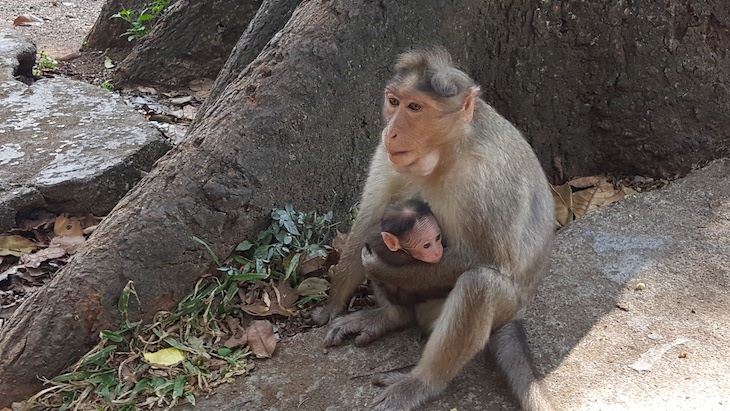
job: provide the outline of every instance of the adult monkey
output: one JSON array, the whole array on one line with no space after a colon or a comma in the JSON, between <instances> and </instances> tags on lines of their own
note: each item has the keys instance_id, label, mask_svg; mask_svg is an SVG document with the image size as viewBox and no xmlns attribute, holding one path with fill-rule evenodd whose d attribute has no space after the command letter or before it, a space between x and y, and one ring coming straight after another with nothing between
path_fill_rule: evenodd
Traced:
<instances>
[{"instance_id":1,"label":"adult monkey","mask_svg":"<svg viewBox=\"0 0 730 411\"><path fill-rule=\"evenodd\" d=\"M333 320L325 341L325 345L337 345L354 335L356 344L365 344L392 330L402 327L438 306L431 334L419 363L409 374L390 374L376 381L388 387L376 399L372 409L378 411L411 410L442 391L470 360L488 345L525 410L553 410L542 390L527 346L521 321L526 305L534 296L547 268L554 232L553 202L544 173L533 151L516 128L479 97L479 88L469 76L452 66L450 56L442 49L406 52L398 58L395 75L386 87L383 114L387 124L382 133L382 140L373 157L361 201L360 210L334 278L328 305L311 315L320 324ZM426 200L439 218L443 235L449 242L438 264L416 263L403 267L389 267L365 249L364 244L389 203L415 197ZM351 295L365 277L372 280L380 307L334 318L346 310ZM452 289L440 307L432 301L410 305L389 301L384 288L428 297L434 289Z\"/></svg>"}]
</instances>

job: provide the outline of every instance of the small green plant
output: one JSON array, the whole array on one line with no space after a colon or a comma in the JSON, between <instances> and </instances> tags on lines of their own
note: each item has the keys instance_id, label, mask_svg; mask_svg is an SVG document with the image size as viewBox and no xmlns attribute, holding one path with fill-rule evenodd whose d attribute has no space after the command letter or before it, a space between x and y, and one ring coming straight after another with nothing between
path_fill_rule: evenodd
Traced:
<instances>
[{"instance_id":1,"label":"small green plant","mask_svg":"<svg viewBox=\"0 0 730 411\"><path fill-rule=\"evenodd\" d=\"M102 88L112 91L113 89L113 84L109 81L104 81L101 85Z\"/></svg>"},{"instance_id":2,"label":"small green plant","mask_svg":"<svg viewBox=\"0 0 730 411\"><path fill-rule=\"evenodd\" d=\"M43 50L40 50L36 63L32 70L33 75L38 77L42 75L43 70L51 70L55 68L58 64L56 60L47 55Z\"/></svg>"},{"instance_id":3,"label":"small green plant","mask_svg":"<svg viewBox=\"0 0 730 411\"><path fill-rule=\"evenodd\" d=\"M150 324L129 320L129 303L135 300L140 304L134 284L130 281L121 293L118 306L121 322L118 330L101 330L100 343L62 374L45 382L50 386L28 400L33 409L92 409L102 411L128 411L165 405L169 408L185 400L195 406L195 396L230 380L233 376L246 374L253 367L248 358L252 353L248 346L226 347L223 342L236 331L231 328L230 321L238 322L242 294L260 282L297 281L296 269L300 262L312 256L324 256L330 247L323 243L331 238L332 212L320 216L315 212L296 212L289 203L284 209L274 209L271 214L272 221L267 229L259 233L255 242L243 241L238 245L236 254L224 261L217 256L206 242L194 236L193 240L205 248L221 272L221 276L207 276L199 280L192 291L180 301L175 311L159 311ZM163 367L152 367L147 355L176 348L180 355L179 361ZM307 301L316 300L320 295L301 297L300 307Z\"/></svg>"},{"instance_id":4,"label":"small green plant","mask_svg":"<svg viewBox=\"0 0 730 411\"><path fill-rule=\"evenodd\" d=\"M123 8L120 12L113 15L109 18L119 18L131 24L131 27L119 36L122 37L127 36L128 41L138 40L149 34L149 21L163 13L172 2L172 0L154 0L148 7L143 9L138 15L136 9L127 9Z\"/></svg>"}]
</instances>

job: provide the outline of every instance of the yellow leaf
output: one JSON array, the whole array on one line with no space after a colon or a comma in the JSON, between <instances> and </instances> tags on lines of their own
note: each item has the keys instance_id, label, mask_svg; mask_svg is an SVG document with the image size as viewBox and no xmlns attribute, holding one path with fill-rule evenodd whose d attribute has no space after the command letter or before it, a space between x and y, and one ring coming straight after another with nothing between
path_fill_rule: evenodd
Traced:
<instances>
[{"instance_id":1,"label":"yellow leaf","mask_svg":"<svg viewBox=\"0 0 730 411\"><path fill-rule=\"evenodd\" d=\"M573 211L577 218L584 215L588 212L598 208L606 206L621 199L625 196L624 192L615 188L611 183L601 183L600 185L584 190L573 193Z\"/></svg>"},{"instance_id":2,"label":"yellow leaf","mask_svg":"<svg viewBox=\"0 0 730 411\"><path fill-rule=\"evenodd\" d=\"M13 255L18 257L22 254L26 254L31 252L37 248L36 244L22 236L14 235L6 236L0 237L0 256Z\"/></svg>"},{"instance_id":3,"label":"yellow leaf","mask_svg":"<svg viewBox=\"0 0 730 411\"><path fill-rule=\"evenodd\" d=\"M566 226L573 219L572 202L572 194L571 187L568 183L562 184L564 185L556 186L550 185L554 200L555 206L555 218L560 226Z\"/></svg>"},{"instance_id":4,"label":"yellow leaf","mask_svg":"<svg viewBox=\"0 0 730 411\"><path fill-rule=\"evenodd\" d=\"M54 228L54 233L56 236L83 237L83 229L78 219L76 218L69 218L62 216L58 216L55 221Z\"/></svg>"},{"instance_id":5,"label":"yellow leaf","mask_svg":"<svg viewBox=\"0 0 730 411\"><path fill-rule=\"evenodd\" d=\"M178 364L184 361L185 357L183 352L177 348L171 347L152 353L145 352L143 354L146 361L153 365L162 366L173 366Z\"/></svg>"}]
</instances>

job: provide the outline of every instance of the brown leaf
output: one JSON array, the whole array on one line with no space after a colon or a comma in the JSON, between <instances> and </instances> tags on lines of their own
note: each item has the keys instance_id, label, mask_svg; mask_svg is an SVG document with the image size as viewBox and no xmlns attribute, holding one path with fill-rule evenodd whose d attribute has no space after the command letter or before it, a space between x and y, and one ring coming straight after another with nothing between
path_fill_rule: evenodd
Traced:
<instances>
[{"instance_id":1,"label":"brown leaf","mask_svg":"<svg viewBox=\"0 0 730 411\"><path fill-rule=\"evenodd\" d=\"M83 236L83 229L80 222L77 218L69 218L62 216L57 216L54 226L54 234L57 236L63 236L74 237Z\"/></svg>"},{"instance_id":2,"label":"brown leaf","mask_svg":"<svg viewBox=\"0 0 730 411\"><path fill-rule=\"evenodd\" d=\"M607 182L607 178L605 176L601 176L595 175L597 176L593 176L577 177L572 179L568 182L570 186L581 189L600 185Z\"/></svg>"},{"instance_id":3,"label":"brown leaf","mask_svg":"<svg viewBox=\"0 0 730 411\"><path fill-rule=\"evenodd\" d=\"M212 88L214 81L213 79L204 78L200 79L197 79L190 82L189 85L190 90L192 90L194 95L200 98L204 99L208 97L211 88Z\"/></svg>"},{"instance_id":4,"label":"brown leaf","mask_svg":"<svg viewBox=\"0 0 730 411\"><path fill-rule=\"evenodd\" d=\"M288 281L280 281L275 289L277 296L277 302L282 308L287 309L291 309L298 299L298 295L290 285Z\"/></svg>"},{"instance_id":5,"label":"brown leaf","mask_svg":"<svg viewBox=\"0 0 730 411\"><path fill-rule=\"evenodd\" d=\"M573 219L572 202L572 191L569 183L562 184L564 185L556 186L550 185L555 205L555 217L559 225L563 227L570 223Z\"/></svg>"},{"instance_id":6,"label":"brown leaf","mask_svg":"<svg viewBox=\"0 0 730 411\"><path fill-rule=\"evenodd\" d=\"M346 243L348 237L348 233L342 233L337 230L337 234L333 240L332 242L332 246L337 252L341 253Z\"/></svg>"},{"instance_id":7,"label":"brown leaf","mask_svg":"<svg viewBox=\"0 0 730 411\"><path fill-rule=\"evenodd\" d=\"M182 118L185 119L190 120L194 120L198 110L198 108L191 105L186 105L187 106L184 106L182 112L183 110Z\"/></svg>"},{"instance_id":8,"label":"brown leaf","mask_svg":"<svg viewBox=\"0 0 730 411\"><path fill-rule=\"evenodd\" d=\"M271 357L276 347L277 342L274 333L273 326L269 320L254 320L246 330L246 332L248 339L248 344L254 354L258 356L267 358Z\"/></svg>"},{"instance_id":9,"label":"brown leaf","mask_svg":"<svg viewBox=\"0 0 730 411\"><path fill-rule=\"evenodd\" d=\"M298 313L292 310L292 306L296 303L298 296L295 291L291 288L287 281L282 281L275 288L269 284L266 284L266 289L258 291L260 297L252 292L248 295L246 299L242 299L242 304L241 309L245 312L251 315L261 317L275 315L280 315L288 317L294 316Z\"/></svg>"},{"instance_id":10,"label":"brown leaf","mask_svg":"<svg viewBox=\"0 0 730 411\"><path fill-rule=\"evenodd\" d=\"M19 16L15 18L13 22L14 26L30 26L41 25L43 24L43 20L35 15L29 14L25 14Z\"/></svg>"},{"instance_id":11,"label":"brown leaf","mask_svg":"<svg viewBox=\"0 0 730 411\"><path fill-rule=\"evenodd\" d=\"M156 95L157 93L156 89L155 89L151 87L140 86L137 88L139 92L147 94Z\"/></svg>"},{"instance_id":12,"label":"brown leaf","mask_svg":"<svg viewBox=\"0 0 730 411\"><path fill-rule=\"evenodd\" d=\"M239 319L234 317L228 317L226 321L232 335L224 342L224 346L228 348L235 348L241 346L246 345L248 341L247 333L242 327Z\"/></svg>"},{"instance_id":13,"label":"brown leaf","mask_svg":"<svg viewBox=\"0 0 730 411\"><path fill-rule=\"evenodd\" d=\"M599 186L580 191L573 193L573 211L576 217L580 217L595 209L606 206L621 199L625 196L624 192L615 188L611 183L601 183Z\"/></svg>"},{"instance_id":14,"label":"brown leaf","mask_svg":"<svg viewBox=\"0 0 730 411\"><path fill-rule=\"evenodd\" d=\"M84 237L82 236L66 237L68 236L57 236L52 239L48 247L59 247L66 251L69 254L74 254L78 249L85 241Z\"/></svg>"},{"instance_id":15,"label":"brown leaf","mask_svg":"<svg viewBox=\"0 0 730 411\"><path fill-rule=\"evenodd\" d=\"M24 254L20 259L20 263L26 267L31 268L35 268L39 267L41 263L50 259L60 258L67 254L66 250L57 245L51 247L40 250L38 252L30 254Z\"/></svg>"},{"instance_id":16,"label":"brown leaf","mask_svg":"<svg viewBox=\"0 0 730 411\"><path fill-rule=\"evenodd\" d=\"M299 275L304 276L308 276L308 275L323 269L327 260L326 257L316 256L303 262L301 262L297 270Z\"/></svg>"},{"instance_id":17,"label":"brown leaf","mask_svg":"<svg viewBox=\"0 0 730 411\"><path fill-rule=\"evenodd\" d=\"M322 294L327 291L330 287L330 283L326 279L315 277L311 277L304 280L297 286L296 291L297 295L302 296L306 296L313 295Z\"/></svg>"},{"instance_id":18,"label":"brown leaf","mask_svg":"<svg viewBox=\"0 0 730 411\"><path fill-rule=\"evenodd\" d=\"M97 217L92 214L87 214L87 215L79 220L80 223L83 228L88 228L93 226L97 226L102 220L102 218L101 217Z\"/></svg>"}]
</instances>

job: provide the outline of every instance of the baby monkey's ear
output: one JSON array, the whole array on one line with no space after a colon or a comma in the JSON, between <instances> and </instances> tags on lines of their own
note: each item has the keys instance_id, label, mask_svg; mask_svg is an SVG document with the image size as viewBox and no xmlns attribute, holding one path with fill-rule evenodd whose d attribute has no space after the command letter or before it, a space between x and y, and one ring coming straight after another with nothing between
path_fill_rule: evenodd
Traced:
<instances>
[{"instance_id":1,"label":"baby monkey's ear","mask_svg":"<svg viewBox=\"0 0 730 411\"><path fill-rule=\"evenodd\" d=\"M385 244L389 250L394 252L399 250L402 248L399 241L398 237L391 233L384 231L380 233Z\"/></svg>"}]
</instances>

